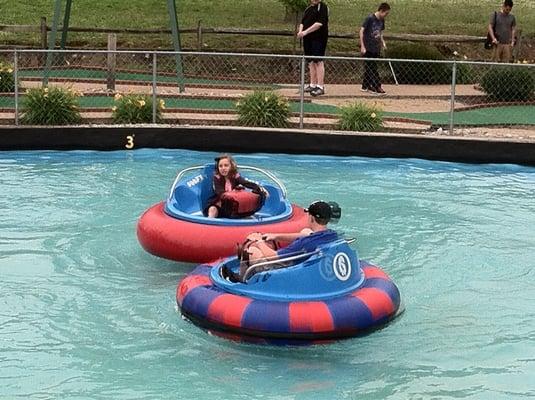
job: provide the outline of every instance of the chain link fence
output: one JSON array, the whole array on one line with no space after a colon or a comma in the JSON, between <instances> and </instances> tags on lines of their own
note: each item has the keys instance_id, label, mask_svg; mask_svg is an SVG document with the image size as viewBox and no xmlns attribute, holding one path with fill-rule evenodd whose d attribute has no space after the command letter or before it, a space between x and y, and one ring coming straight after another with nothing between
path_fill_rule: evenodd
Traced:
<instances>
[{"instance_id":1,"label":"chain link fence","mask_svg":"<svg viewBox=\"0 0 535 400\"><path fill-rule=\"evenodd\" d=\"M76 94L82 124L117 124L118 98L131 95L138 104L150 104L149 121L183 125L240 125L236 104L251 94L260 91L277 93L289 106L289 126L300 128L337 129L340 108L358 102L382 111L382 131L401 133L451 134L535 137L535 64L500 64L451 60L443 61L325 57L325 94L313 97L302 90L309 82L307 61L301 56L188 52L68 51L14 50L0 52L0 124L28 124L29 93L32 89L61 87ZM62 112L61 105L47 104L42 107L49 115ZM377 93L378 84L386 93Z\"/></svg>"}]
</instances>

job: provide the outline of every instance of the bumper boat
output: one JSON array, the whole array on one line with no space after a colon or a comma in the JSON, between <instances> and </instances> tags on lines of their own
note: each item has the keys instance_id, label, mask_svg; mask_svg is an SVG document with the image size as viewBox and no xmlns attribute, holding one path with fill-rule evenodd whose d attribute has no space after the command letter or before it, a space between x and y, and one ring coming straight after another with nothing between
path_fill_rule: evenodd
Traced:
<instances>
[{"instance_id":1,"label":"bumper boat","mask_svg":"<svg viewBox=\"0 0 535 400\"><path fill-rule=\"evenodd\" d=\"M209 198L213 195L212 178L214 168L213 164L203 166L194 166L180 171L174 181L167 200L156 204L143 213L138 222L137 229L138 239L143 248L151 254L164 258L184 262L203 263L229 256L236 253L236 244L244 241L249 233L261 230L275 233L296 232L307 226L307 217L302 208L287 201L286 187L271 173L259 168L240 165L240 171L261 175L263 179L258 182L269 194L259 210L245 218L208 218L203 215L203 210Z\"/></svg>"},{"instance_id":2,"label":"bumper boat","mask_svg":"<svg viewBox=\"0 0 535 400\"><path fill-rule=\"evenodd\" d=\"M209 265L200 265L181 281L177 288L176 299L183 316L212 333L223 337L251 342L282 344L307 344L361 335L384 325L402 312L399 290L389 277L380 268L361 260L343 238L322 246L312 253L290 255L284 259L263 262L249 267L242 282L234 283L224 278L223 267L229 268L236 273L239 268L239 260L235 257Z\"/></svg>"}]
</instances>

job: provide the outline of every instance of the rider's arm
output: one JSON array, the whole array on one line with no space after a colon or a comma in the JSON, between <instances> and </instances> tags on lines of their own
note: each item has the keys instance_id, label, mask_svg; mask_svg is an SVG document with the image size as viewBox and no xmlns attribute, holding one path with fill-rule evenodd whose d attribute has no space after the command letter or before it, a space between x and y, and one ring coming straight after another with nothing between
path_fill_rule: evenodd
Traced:
<instances>
[{"instance_id":1,"label":"rider's arm","mask_svg":"<svg viewBox=\"0 0 535 400\"><path fill-rule=\"evenodd\" d=\"M309 228L305 228L299 232L293 233L274 233L264 234L261 238L268 241L271 240L286 242L291 242L299 238L310 235L313 231Z\"/></svg>"}]
</instances>

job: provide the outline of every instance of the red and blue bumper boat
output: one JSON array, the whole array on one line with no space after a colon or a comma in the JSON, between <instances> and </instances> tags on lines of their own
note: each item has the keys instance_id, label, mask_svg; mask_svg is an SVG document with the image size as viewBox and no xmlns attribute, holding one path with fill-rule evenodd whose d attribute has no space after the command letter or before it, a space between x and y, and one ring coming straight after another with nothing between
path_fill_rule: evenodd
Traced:
<instances>
[{"instance_id":1,"label":"red and blue bumper boat","mask_svg":"<svg viewBox=\"0 0 535 400\"><path fill-rule=\"evenodd\" d=\"M208 201L214 194L212 182L214 164L187 168L179 172L174 182L167 200L156 204L143 213L138 222L137 229L138 239L143 248L151 254L164 258L184 262L201 263L213 261L236 253L236 245L243 242L251 232L262 231L277 233L297 232L307 226L307 217L302 208L288 201L286 188L272 173L259 168L239 165L240 171L261 177L257 182L270 194L263 202L258 210L246 218L208 218L202 213Z\"/></svg>"},{"instance_id":2,"label":"red and blue bumper boat","mask_svg":"<svg viewBox=\"0 0 535 400\"><path fill-rule=\"evenodd\" d=\"M376 266L358 259L357 253L350 247L345 239L340 239L324 245L311 253L290 255L286 258L263 262L249 266L241 282L235 283L224 277L223 270L229 269L236 273L239 269L239 261L236 256L216 263L200 265L181 281L177 288L176 299L183 316L212 333L227 338L250 342L281 344L304 344L317 343L360 335L381 327L402 312L399 290L386 273Z\"/></svg>"}]
</instances>

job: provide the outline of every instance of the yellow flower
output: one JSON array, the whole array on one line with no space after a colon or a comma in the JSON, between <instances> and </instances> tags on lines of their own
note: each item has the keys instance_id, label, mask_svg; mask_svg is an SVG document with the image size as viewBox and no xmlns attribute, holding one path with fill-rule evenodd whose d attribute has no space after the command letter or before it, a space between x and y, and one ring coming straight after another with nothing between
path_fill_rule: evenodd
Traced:
<instances>
[{"instance_id":1,"label":"yellow flower","mask_svg":"<svg viewBox=\"0 0 535 400\"><path fill-rule=\"evenodd\" d=\"M47 98L48 96L48 95L46 92L44 95L44 98Z\"/></svg>"},{"instance_id":2,"label":"yellow flower","mask_svg":"<svg viewBox=\"0 0 535 400\"><path fill-rule=\"evenodd\" d=\"M45 87L44 90L45 93L48 93L49 90L48 87Z\"/></svg>"},{"instance_id":3,"label":"yellow flower","mask_svg":"<svg viewBox=\"0 0 535 400\"><path fill-rule=\"evenodd\" d=\"M117 93L116 95L115 93L114 99L117 101L121 99L122 97L123 96L119 93Z\"/></svg>"},{"instance_id":4,"label":"yellow flower","mask_svg":"<svg viewBox=\"0 0 535 400\"><path fill-rule=\"evenodd\" d=\"M115 112L117 109L116 105L115 107L114 105L111 109L113 109L111 110Z\"/></svg>"},{"instance_id":5,"label":"yellow flower","mask_svg":"<svg viewBox=\"0 0 535 400\"><path fill-rule=\"evenodd\" d=\"M238 108L241 104L239 100L237 103L236 101L236 105Z\"/></svg>"},{"instance_id":6,"label":"yellow flower","mask_svg":"<svg viewBox=\"0 0 535 400\"><path fill-rule=\"evenodd\" d=\"M138 103L140 107L142 107L146 104L144 100L138 100Z\"/></svg>"},{"instance_id":7,"label":"yellow flower","mask_svg":"<svg viewBox=\"0 0 535 400\"><path fill-rule=\"evenodd\" d=\"M377 117L376 113L372 112L371 114L371 118L376 118Z\"/></svg>"},{"instance_id":8,"label":"yellow flower","mask_svg":"<svg viewBox=\"0 0 535 400\"><path fill-rule=\"evenodd\" d=\"M266 101L264 102L268 102L269 99L268 96L265 96L264 100Z\"/></svg>"},{"instance_id":9,"label":"yellow flower","mask_svg":"<svg viewBox=\"0 0 535 400\"><path fill-rule=\"evenodd\" d=\"M13 71L12 67L11 69L10 67L7 71L8 73L12 73Z\"/></svg>"},{"instance_id":10,"label":"yellow flower","mask_svg":"<svg viewBox=\"0 0 535 400\"><path fill-rule=\"evenodd\" d=\"M165 101L161 99L159 101L159 105L161 109L165 109Z\"/></svg>"}]
</instances>

